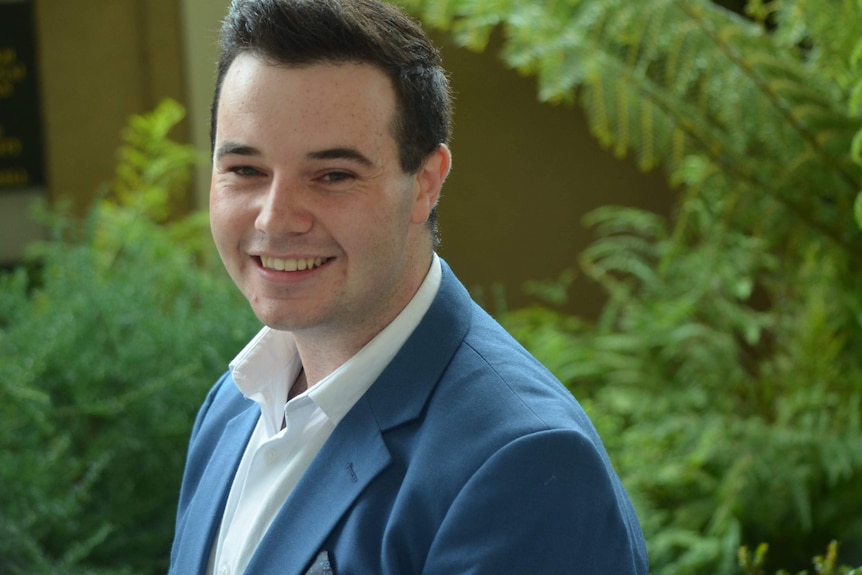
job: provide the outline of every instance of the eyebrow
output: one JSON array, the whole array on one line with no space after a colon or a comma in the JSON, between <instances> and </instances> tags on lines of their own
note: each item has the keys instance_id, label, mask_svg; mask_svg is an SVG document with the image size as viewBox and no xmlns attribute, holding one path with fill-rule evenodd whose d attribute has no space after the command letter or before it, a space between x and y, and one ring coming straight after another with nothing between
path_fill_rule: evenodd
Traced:
<instances>
[{"instance_id":1,"label":"eyebrow","mask_svg":"<svg viewBox=\"0 0 862 575\"><path fill-rule=\"evenodd\" d=\"M348 147L338 147L309 152L306 157L313 160L348 160L356 162L367 167L373 167L374 163L366 156L354 148ZM261 151L255 147L229 141L218 148L215 153L215 159L217 160L227 155L251 156L258 157L262 155Z\"/></svg>"},{"instance_id":2,"label":"eyebrow","mask_svg":"<svg viewBox=\"0 0 862 575\"><path fill-rule=\"evenodd\" d=\"M311 152L307 156L309 159L320 160L340 159L353 161L367 167L372 167L373 163L369 158L354 148L344 147L334 148Z\"/></svg>"},{"instance_id":3,"label":"eyebrow","mask_svg":"<svg viewBox=\"0 0 862 575\"><path fill-rule=\"evenodd\" d=\"M251 146L241 144L234 142L227 142L216 150L215 155L216 161L227 155L254 156L262 156L260 150Z\"/></svg>"}]
</instances>

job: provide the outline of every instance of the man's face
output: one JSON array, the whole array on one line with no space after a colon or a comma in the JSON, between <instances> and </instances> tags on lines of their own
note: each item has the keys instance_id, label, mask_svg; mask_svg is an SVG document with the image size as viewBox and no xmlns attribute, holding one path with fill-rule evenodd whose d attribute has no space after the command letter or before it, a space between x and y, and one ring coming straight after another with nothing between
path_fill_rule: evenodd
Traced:
<instances>
[{"instance_id":1,"label":"man's face","mask_svg":"<svg viewBox=\"0 0 862 575\"><path fill-rule=\"evenodd\" d=\"M298 67L270 65L250 54L238 56L224 78L217 113L217 128L210 202L212 232L223 263L261 321L274 328L294 331L298 338L307 335L359 348L393 319L414 294L430 265L431 237L424 224L436 200L449 165L448 151L443 145L414 176L402 173L392 129L397 102L390 80L378 68L360 64L320 64Z\"/></svg>"}]
</instances>

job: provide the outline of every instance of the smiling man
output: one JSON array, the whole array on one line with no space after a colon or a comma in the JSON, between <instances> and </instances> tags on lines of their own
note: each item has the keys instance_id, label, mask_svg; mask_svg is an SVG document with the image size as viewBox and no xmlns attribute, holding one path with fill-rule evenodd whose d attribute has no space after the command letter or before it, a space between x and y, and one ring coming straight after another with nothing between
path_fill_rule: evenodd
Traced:
<instances>
[{"instance_id":1,"label":"smiling man","mask_svg":"<svg viewBox=\"0 0 862 575\"><path fill-rule=\"evenodd\" d=\"M379 67L365 63L335 62L290 66L273 65L247 51L237 56L224 77L218 106L211 208L213 236L227 269L263 323L272 328L293 332L307 382L318 382L352 357L399 314L413 297L428 272L432 257L432 238L425 224L435 204L451 161L447 147L438 143L414 174L405 173L400 166L398 146L394 137L396 98L392 83Z\"/></svg>"},{"instance_id":2,"label":"smiling man","mask_svg":"<svg viewBox=\"0 0 862 575\"><path fill-rule=\"evenodd\" d=\"M237 357L208 395L194 426L180 498L171 573L529 574L533 573L646 574L645 546L635 513L588 418L566 389L477 306L436 252L436 204L452 161L449 149L450 96L437 51L417 25L392 6L371 0L234 0L224 23L213 114L213 170L210 205L213 238L226 268L265 326Z\"/></svg>"}]
</instances>

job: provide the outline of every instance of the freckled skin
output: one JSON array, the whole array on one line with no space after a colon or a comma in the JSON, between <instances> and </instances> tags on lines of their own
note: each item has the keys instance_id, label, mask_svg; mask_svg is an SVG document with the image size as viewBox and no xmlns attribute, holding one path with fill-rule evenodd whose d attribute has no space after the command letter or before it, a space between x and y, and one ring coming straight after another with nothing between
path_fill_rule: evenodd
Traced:
<instances>
[{"instance_id":1,"label":"freckled skin","mask_svg":"<svg viewBox=\"0 0 862 575\"><path fill-rule=\"evenodd\" d=\"M212 234L226 268L260 320L272 328L293 331L310 381L322 378L364 345L402 310L426 275L433 250L430 233L425 224L450 166L449 150L441 144L416 174L405 174L399 166L397 144L391 129L396 108L395 91L385 74L373 66L361 64L319 64L297 67L273 66L247 53L235 59L225 78L220 97L210 204ZM263 268L260 257L325 259L322 267L302 272L279 272Z\"/></svg>"}]
</instances>

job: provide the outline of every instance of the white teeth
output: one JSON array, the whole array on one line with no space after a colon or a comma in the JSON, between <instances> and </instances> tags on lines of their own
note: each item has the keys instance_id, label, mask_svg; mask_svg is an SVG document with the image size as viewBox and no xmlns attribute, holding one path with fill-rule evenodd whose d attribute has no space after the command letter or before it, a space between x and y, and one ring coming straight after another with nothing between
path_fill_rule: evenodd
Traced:
<instances>
[{"instance_id":1,"label":"white teeth","mask_svg":"<svg viewBox=\"0 0 862 575\"><path fill-rule=\"evenodd\" d=\"M320 266L328 260L328 258L303 258L299 259L293 258L285 259L270 257L261 257L261 262L264 268L271 269L278 271L302 271L314 269Z\"/></svg>"}]
</instances>

